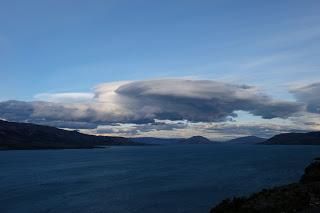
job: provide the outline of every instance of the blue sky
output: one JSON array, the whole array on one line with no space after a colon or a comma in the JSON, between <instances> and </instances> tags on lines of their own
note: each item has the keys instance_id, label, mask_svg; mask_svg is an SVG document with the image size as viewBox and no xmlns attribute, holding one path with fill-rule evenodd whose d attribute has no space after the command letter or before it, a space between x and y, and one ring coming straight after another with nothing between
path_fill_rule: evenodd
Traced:
<instances>
[{"instance_id":1,"label":"blue sky","mask_svg":"<svg viewBox=\"0 0 320 213\"><path fill-rule=\"evenodd\" d=\"M227 0L197 1L127 1L123 0L87 1L65 1L32 0L28 1L2 0L0 4L0 101L14 100L29 101L37 100L45 94L68 93L94 93L96 86L106 82L129 81L170 78L197 79L211 80L233 84L245 84L257 87L270 97L287 101L295 100L294 94L289 89L309 85L320 81L320 2L316 0L297 1L293 0L276 0L265 1L241 0L237 1Z\"/></svg>"},{"instance_id":2,"label":"blue sky","mask_svg":"<svg viewBox=\"0 0 320 213\"><path fill-rule=\"evenodd\" d=\"M314 66L318 67L320 26L319 1L199 1L121 1L17 1L13 0L0 2L0 61L1 77L0 94L1 100L12 99L31 100L35 94L45 92L87 91L98 83L123 80L137 80L164 77L177 77L190 76L202 78L225 78L250 75L249 71L236 67L241 63L254 63L258 60L268 60L263 64L256 64L258 72L268 72L252 79L240 79L244 83L262 84L265 78L273 79L285 77L292 81L313 77L316 73ZM294 59L294 63L298 63L297 59L302 61L299 70L290 71L284 70L278 78L279 73L272 73L273 62L279 58L278 67L286 66L286 60ZM283 80L275 80L275 83L281 84ZM280 57L289 57L284 60Z\"/></svg>"}]
</instances>

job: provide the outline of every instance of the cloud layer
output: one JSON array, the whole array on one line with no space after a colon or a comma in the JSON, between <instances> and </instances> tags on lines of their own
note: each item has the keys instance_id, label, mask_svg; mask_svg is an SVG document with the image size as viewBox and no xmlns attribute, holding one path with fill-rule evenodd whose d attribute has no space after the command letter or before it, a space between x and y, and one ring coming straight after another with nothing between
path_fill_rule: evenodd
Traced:
<instances>
[{"instance_id":1,"label":"cloud layer","mask_svg":"<svg viewBox=\"0 0 320 213\"><path fill-rule=\"evenodd\" d=\"M320 114L320 83L316 83L312 84L297 88L291 91L294 94L298 101L302 102L306 104L306 109L308 112Z\"/></svg>"},{"instance_id":2,"label":"cloud layer","mask_svg":"<svg viewBox=\"0 0 320 213\"><path fill-rule=\"evenodd\" d=\"M205 121L209 122L216 121L224 121L231 117L235 117L234 111L239 110L247 111L255 115L261 116L267 119L279 117L286 118L302 109L300 105L294 102L282 101L274 100L266 95L259 92L256 88L245 85L236 85L213 81L203 80L182 80L170 79L168 80L138 81L126 84L119 87L115 92L125 100L121 103L125 105L125 108L130 109L139 114L141 118L148 119L158 119L181 120L185 119L191 121Z\"/></svg>"},{"instance_id":3,"label":"cloud layer","mask_svg":"<svg viewBox=\"0 0 320 213\"><path fill-rule=\"evenodd\" d=\"M277 118L287 118L302 110L302 105L298 103L294 102L279 100L275 100L259 91L257 88L245 85L237 85L214 81L206 80L164 79L160 80L109 83L98 85L95 89L94 93L71 93L43 94L35 96L39 99L42 97L45 101L24 102L20 101L8 101L0 103L0 118L16 121L32 122L52 125L60 127L80 128L94 128L98 125L117 123L153 123L155 119L168 120L187 120L193 122L219 122L229 120L238 115L234 112L238 110L246 111L252 114L266 119Z\"/></svg>"}]
</instances>

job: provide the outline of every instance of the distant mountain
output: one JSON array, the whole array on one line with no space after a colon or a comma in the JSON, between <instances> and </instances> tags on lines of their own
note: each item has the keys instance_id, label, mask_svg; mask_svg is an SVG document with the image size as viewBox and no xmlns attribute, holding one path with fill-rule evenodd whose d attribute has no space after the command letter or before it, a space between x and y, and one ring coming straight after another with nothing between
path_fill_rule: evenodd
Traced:
<instances>
[{"instance_id":1,"label":"distant mountain","mask_svg":"<svg viewBox=\"0 0 320 213\"><path fill-rule=\"evenodd\" d=\"M246 137L241 137L229 140L230 141L226 141L226 143L239 144L256 144L261 143L267 140L267 139L254 136L244 136Z\"/></svg>"},{"instance_id":2,"label":"distant mountain","mask_svg":"<svg viewBox=\"0 0 320 213\"><path fill-rule=\"evenodd\" d=\"M200 136L195 136L185 139L181 140L180 143L185 144L210 144L215 143L215 142L208 139L204 137Z\"/></svg>"},{"instance_id":3,"label":"distant mountain","mask_svg":"<svg viewBox=\"0 0 320 213\"><path fill-rule=\"evenodd\" d=\"M302 133L286 133L277 135L271 138L264 142L264 144L277 145L320 145L320 131L316 132Z\"/></svg>"},{"instance_id":4,"label":"distant mountain","mask_svg":"<svg viewBox=\"0 0 320 213\"><path fill-rule=\"evenodd\" d=\"M146 144L152 144L157 145L155 144L164 145L169 145L178 144L180 143L182 139L180 138L164 138L146 137L138 137L136 138L130 138L130 140L134 142L138 142Z\"/></svg>"},{"instance_id":5,"label":"distant mountain","mask_svg":"<svg viewBox=\"0 0 320 213\"><path fill-rule=\"evenodd\" d=\"M138 142L146 144L151 144L168 145L172 145L195 144L207 144L216 143L204 137L200 136L192 136L194 137L186 138L162 138L146 137L130 138L130 140L134 142Z\"/></svg>"},{"instance_id":6,"label":"distant mountain","mask_svg":"<svg viewBox=\"0 0 320 213\"><path fill-rule=\"evenodd\" d=\"M118 145L140 145L140 143L134 143L128 139L120 137L98 136L88 135L80 133L76 131L69 131L60 129L53 127L39 125L28 123L23 123L9 122L0 120L0 149L56 149L79 148L94 148L100 146L111 145L109 146Z\"/></svg>"}]
</instances>

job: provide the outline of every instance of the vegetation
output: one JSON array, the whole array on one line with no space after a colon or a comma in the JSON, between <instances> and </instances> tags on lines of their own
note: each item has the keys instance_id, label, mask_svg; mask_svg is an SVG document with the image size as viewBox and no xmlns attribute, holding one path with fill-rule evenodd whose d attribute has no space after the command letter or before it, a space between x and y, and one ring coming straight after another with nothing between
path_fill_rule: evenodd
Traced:
<instances>
[{"instance_id":1,"label":"vegetation","mask_svg":"<svg viewBox=\"0 0 320 213\"><path fill-rule=\"evenodd\" d=\"M320 162L316 160L312 164L307 167L304 174L299 182L283 186L270 189L265 189L248 197L237 197L230 199L226 199L210 210L211 213L275 213L308 212L320 212Z\"/></svg>"}]
</instances>

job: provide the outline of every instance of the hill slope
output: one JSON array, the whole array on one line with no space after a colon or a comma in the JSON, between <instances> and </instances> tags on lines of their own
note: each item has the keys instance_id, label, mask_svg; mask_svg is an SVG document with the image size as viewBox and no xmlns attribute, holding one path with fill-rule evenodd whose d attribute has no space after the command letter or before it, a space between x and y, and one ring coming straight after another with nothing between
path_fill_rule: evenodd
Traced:
<instances>
[{"instance_id":1,"label":"hill slope","mask_svg":"<svg viewBox=\"0 0 320 213\"><path fill-rule=\"evenodd\" d=\"M266 213L298 212L303 213L320 212L320 161L315 161L306 168L304 173L299 182L270 189L265 189L248 197L237 197L225 200L211 209L210 213L259 213L257 212Z\"/></svg>"},{"instance_id":2,"label":"hill slope","mask_svg":"<svg viewBox=\"0 0 320 213\"><path fill-rule=\"evenodd\" d=\"M96 136L83 134L76 131L69 131L60 129L53 127L39 125L28 123L23 123L9 122L0 120L0 149L44 149L87 148L93 148L98 146L109 145L139 145L139 143L132 143L129 139L120 137L114 137Z\"/></svg>"}]
</instances>

